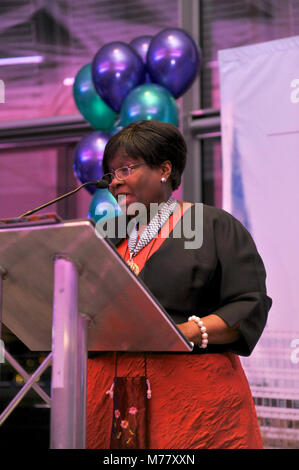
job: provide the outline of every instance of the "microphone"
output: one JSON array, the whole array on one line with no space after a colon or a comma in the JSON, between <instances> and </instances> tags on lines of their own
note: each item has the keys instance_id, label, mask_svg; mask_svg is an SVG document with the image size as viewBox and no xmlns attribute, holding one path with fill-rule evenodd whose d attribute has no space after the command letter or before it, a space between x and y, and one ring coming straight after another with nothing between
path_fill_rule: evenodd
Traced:
<instances>
[{"instance_id":1,"label":"microphone","mask_svg":"<svg viewBox=\"0 0 299 470\"><path fill-rule=\"evenodd\" d=\"M84 183L78 187L73 190L54 199L34 209L28 211L18 216L18 218L22 218L23 217L28 216L42 209L63 199L74 194L85 186L90 185L96 186L97 189L104 189L108 187L108 182L105 181L101 179L100 179L93 182L88 182Z\"/></svg>"}]
</instances>

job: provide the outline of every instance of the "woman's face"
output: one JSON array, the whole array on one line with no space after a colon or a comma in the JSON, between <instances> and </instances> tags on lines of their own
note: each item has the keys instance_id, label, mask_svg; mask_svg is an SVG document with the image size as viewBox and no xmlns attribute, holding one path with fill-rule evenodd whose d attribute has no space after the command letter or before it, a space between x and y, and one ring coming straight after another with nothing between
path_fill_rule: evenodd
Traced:
<instances>
[{"instance_id":1,"label":"woman's face","mask_svg":"<svg viewBox=\"0 0 299 470\"><path fill-rule=\"evenodd\" d=\"M109 161L109 171L118 169L124 166L134 165L141 162L143 164L133 169L130 174L125 180L121 181L114 177L109 189L115 198L121 195L126 195L126 203L127 207L131 204L136 202L144 204L148 210L150 203L161 203L167 200L172 192L170 182L168 181L171 171L171 162L164 162L159 168L150 168L142 158L134 159L126 154L124 150L119 149ZM164 177L168 180L167 183L162 183L160 179ZM123 210L121 202L120 205Z\"/></svg>"}]
</instances>

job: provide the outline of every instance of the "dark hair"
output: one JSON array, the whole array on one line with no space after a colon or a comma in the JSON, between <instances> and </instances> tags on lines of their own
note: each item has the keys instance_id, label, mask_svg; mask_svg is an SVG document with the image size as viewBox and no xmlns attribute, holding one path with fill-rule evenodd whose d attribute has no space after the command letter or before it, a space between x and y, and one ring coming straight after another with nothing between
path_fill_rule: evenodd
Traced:
<instances>
[{"instance_id":1,"label":"dark hair","mask_svg":"<svg viewBox=\"0 0 299 470\"><path fill-rule=\"evenodd\" d=\"M109 173L109 161L121 147L126 153L126 154L134 159L142 158L148 166L152 168L160 166L164 161L168 160L172 163L171 182L173 191L179 187L181 180L181 176L184 170L186 162L186 144L182 135L176 127L172 124L154 120L145 120L130 124L109 139L104 152L102 165L104 173Z\"/></svg>"}]
</instances>

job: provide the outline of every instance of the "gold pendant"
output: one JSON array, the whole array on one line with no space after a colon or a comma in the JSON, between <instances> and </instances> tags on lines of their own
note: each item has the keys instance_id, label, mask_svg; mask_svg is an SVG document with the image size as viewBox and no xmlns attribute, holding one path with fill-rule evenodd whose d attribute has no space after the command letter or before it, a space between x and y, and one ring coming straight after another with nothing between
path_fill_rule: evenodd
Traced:
<instances>
[{"instance_id":1,"label":"gold pendant","mask_svg":"<svg viewBox=\"0 0 299 470\"><path fill-rule=\"evenodd\" d=\"M138 275L140 271L139 267L138 266L133 260L134 259L129 259L127 262L127 263L130 268L135 274L136 275Z\"/></svg>"}]
</instances>

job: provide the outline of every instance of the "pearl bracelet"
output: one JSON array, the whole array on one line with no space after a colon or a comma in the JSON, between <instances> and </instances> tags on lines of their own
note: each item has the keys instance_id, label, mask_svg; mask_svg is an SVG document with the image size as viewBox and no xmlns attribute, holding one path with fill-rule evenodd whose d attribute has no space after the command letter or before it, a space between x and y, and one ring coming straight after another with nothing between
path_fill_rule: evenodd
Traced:
<instances>
[{"instance_id":1,"label":"pearl bracelet","mask_svg":"<svg viewBox=\"0 0 299 470\"><path fill-rule=\"evenodd\" d=\"M189 321L193 321L197 324L201 331L202 341L200 346L198 347L202 348L206 348L208 344L208 333L206 332L206 328L204 325L202 320L198 317L193 315L194 316L189 317L188 320Z\"/></svg>"}]
</instances>

